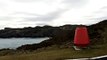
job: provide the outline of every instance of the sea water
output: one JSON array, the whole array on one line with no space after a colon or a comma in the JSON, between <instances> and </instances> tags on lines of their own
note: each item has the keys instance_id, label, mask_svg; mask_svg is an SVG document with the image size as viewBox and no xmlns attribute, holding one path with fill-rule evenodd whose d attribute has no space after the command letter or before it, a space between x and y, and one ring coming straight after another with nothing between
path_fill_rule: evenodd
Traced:
<instances>
[{"instance_id":1,"label":"sea water","mask_svg":"<svg viewBox=\"0 0 107 60\"><path fill-rule=\"evenodd\" d=\"M16 48L22 45L29 44L39 43L50 38L46 37L44 38L0 38L0 49L7 48L15 49Z\"/></svg>"}]
</instances>

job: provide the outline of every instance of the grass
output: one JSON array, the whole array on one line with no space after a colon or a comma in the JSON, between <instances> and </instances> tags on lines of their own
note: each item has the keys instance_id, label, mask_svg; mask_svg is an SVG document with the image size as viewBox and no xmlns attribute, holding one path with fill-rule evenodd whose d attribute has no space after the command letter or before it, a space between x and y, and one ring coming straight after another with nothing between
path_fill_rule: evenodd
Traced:
<instances>
[{"instance_id":1,"label":"grass","mask_svg":"<svg viewBox=\"0 0 107 60\"><path fill-rule=\"evenodd\" d=\"M60 48L56 46L49 47L36 50L32 52L19 54L10 55L2 56L1 55L0 60L62 60L72 58L77 58L88 57L92 57L96 56L105 55L107 54L107 46L106 48L107 44L102 44L104 45L97 45L92 47L94 48L82 50L80 51L76 51L72 48Z\"/></svg>"}]
</instances>

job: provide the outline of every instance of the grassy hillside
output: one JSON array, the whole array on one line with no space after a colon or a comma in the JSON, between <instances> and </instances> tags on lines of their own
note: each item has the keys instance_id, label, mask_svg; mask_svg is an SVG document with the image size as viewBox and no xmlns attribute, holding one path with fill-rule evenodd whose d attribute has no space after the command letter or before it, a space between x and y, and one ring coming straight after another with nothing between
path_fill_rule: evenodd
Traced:
<instances>
[{"instance_id":1,"label":"grassy hillside","mask_svg":"<svg viewBox=\"0 0 107 60\"><path fill-rule=\"evenodd\" d=\"M93 46L93 48L83 50L79 51L76 51L72 48L66 48L64 47L62 48L55 46L45 48L33 51L33 52L24 53L20 54L9 55L3 56L0 57L0 60L62 60L71 58L75 58L88 57L98 56L102 55L106 55L107 53L107 46L106 48L107 44L102 44L104 45L99 45Z\"/></svg>"}]
</instances>

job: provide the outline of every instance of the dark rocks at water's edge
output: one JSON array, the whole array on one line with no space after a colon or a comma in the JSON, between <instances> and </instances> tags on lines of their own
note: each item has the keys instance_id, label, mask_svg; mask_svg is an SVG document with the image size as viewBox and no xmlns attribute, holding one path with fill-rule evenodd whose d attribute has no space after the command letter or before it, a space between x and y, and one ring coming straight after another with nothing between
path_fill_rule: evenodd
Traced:
<instances>
[{"instance_id":1,"label":"dark rocks at water's edge","mask_svg":"<svg viewBox=\"0 0 107 60\"><path fill-rule=\"evenodd\" d=\"M61 45L68 44L68 42L72 42L70 44L72 43L74 36L75 28L79 25L63 25L65 26L55 27L51 27L49 28L48 26L48 29L53 29L49 31L48 30L49 35L50 33L52 38L44 41L40 43L36 44L23 45L17 48L17 50L35 50L39 48L45 47L53 45ZM99 22L99 23L88 26L87 27L88 29L91 42L91 45L96 44L102 44L106 42L107 38L107 27L106 29L107 25L107 20L103 20L105 21ZM45 29L44 31L46 31Z\"/></svg>"}]
</instances>

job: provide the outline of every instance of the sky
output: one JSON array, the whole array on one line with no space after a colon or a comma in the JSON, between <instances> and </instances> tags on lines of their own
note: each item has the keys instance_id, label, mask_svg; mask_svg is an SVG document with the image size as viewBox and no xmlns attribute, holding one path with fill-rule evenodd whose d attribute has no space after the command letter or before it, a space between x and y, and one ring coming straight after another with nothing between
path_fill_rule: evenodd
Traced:
<instances>
[{"instance_id":1,"label":"sky","mask_svg":"<svg viewBox=\"0 0 107 60\"><path fill-rule=\"evenodd\" d=\"M103 20L107 19L107 0L0 0L0 29L7 27L18 28L27 27L31 26L31 27L47 25L55 26L59 26L67 24L82 24L87 25L94 24Z\"/></svg>"}]
</instances>

